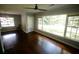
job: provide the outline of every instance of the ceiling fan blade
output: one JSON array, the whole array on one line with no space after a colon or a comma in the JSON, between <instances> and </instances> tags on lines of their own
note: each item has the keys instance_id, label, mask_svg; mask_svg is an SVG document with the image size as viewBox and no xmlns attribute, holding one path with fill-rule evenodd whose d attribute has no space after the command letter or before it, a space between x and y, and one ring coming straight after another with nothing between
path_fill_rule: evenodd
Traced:
<instances>
[{"instance_id":1,"label":"ceiling fan blade","mask_svg":"<svg viewBox=\"0 0 79 59\"><path fill-rule=\"evenodd\" d=\"M54 6L56 4L50 4L50 6Z\"/></svg>"},{"instance_id":2,"label":"ceiling fan blade","mask_svg":"<svg viewBox=\"0 0 79 59\"><path fill-rule=\"evenodd\" d=\"M48 10L42 9L36 9L42 11L46 11Z\"/></svg>"},{"instance_id":3,"label":"ceiling fan blade","mask_svg":"<svg viewBox=\"0 0 79 59\"><path fill-rule=\"evenodd\" d=\"M34 9L36 8L32 8L26 7L23 9Z\"/></svg>"}]
</instances>

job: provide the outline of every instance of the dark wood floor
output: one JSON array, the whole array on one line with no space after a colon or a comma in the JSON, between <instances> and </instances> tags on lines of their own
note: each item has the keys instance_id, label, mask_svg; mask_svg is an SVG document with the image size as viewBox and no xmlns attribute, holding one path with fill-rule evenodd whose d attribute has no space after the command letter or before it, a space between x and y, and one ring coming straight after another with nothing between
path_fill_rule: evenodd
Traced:
<instances>
[{"instance_id":1,"label":"dark wood floor","mask_svg":"<svg viewBox=\"0 0 79 59\"><path fill-rule=\"evenodd\" d=\"M58 42L54 41L53 40L53 39L48 38L35 32L32 32L28 34L23 33L25 32L20 31L16 31L11 33L6 33L2 35L5 49L5 53L10 54L56 54L69 53L67 54L73 53L77 53L75 51L77 50L72 49L72 48Z\"/></svg>"}]
</instances>

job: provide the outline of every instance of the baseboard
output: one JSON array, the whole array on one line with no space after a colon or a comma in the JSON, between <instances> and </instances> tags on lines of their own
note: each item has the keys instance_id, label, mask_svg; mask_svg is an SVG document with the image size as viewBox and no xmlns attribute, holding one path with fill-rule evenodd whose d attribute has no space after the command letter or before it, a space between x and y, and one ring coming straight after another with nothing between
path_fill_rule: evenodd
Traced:
<instances>
[{"instance_id":1,"label":"baseboard","mask_svg":"<svg viewBox=\"0 0 79 59\"><path fill-rule=\"evenodd\" d=\"M17 31L18 30L13 30L11 31L1 32L1 35L6 34L12 33Z\"/></svg>"}]
</instances>

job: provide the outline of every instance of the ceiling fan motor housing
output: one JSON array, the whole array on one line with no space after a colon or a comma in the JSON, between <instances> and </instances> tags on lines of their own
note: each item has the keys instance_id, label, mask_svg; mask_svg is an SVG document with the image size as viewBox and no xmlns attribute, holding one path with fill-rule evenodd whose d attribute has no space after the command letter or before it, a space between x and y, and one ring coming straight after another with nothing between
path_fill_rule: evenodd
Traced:
<instances>
[{"instance_id":1,"label":"ceiling fan motor housing","mask_svg":"<svg viewBox=\"0 0 79 59\"><path fill-rule=\"evenodd\" d=\"M38 9L38 7L36 3L35 5L35 9Z\"/></svg>"}]
</instances>

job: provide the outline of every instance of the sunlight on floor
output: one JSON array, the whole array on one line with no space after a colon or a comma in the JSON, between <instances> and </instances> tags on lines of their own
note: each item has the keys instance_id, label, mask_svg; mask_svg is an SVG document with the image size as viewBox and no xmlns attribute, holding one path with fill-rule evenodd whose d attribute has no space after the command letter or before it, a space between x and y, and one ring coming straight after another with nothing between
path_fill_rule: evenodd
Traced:
<instances>
[{"instance_id":1,"label":"sunlight on floor","mask_svg":"<svg viewBox=\"0 0 79 59\"><path fill-rule=\"evenodd\" d=\"M13 34L9 34L3 35L3 41L5 45L5 48L6 46L8 50L8 46L10 48L14 46L16 44L17 40L16 41L17 36L16 38L16 33L11 33Z\"/></svg>"}]
</instances>

